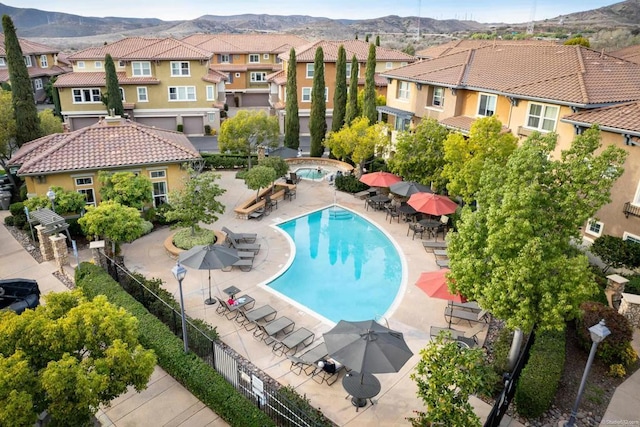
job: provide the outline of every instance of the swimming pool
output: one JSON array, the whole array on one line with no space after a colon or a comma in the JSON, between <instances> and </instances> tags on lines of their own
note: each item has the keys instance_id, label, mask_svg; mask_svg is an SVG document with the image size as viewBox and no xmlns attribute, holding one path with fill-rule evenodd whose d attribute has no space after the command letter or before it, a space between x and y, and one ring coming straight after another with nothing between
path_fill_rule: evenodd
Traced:
<instances>
[{"instance_id":1,"label":"swimming pool","mask_svg":"<svg viewBox=\"0 0 640 427\"><path fill-rule=\"evenodd\" d=\"M304 179L315 180L322 179L329 174L328 170L321 168L320 169L316 168L298 168L295 172L297 176Z\"/></svg>"},{"instance_id":2,"label":"swimming pool","mask_svg":"<svg viewBox=\"0 0 640 427\"><path fill-rule=\"evenodd\" d=\"M348 320L353 321L373 319L384 314L392 307L401 285L403 273L402 262L398 251L387 235L364 218L353 212L337 206L326 208L278 225L295 243L295 257L289 268L280 276L268 284L272 289L330 321Z\"/></svg>"}]
</instances>

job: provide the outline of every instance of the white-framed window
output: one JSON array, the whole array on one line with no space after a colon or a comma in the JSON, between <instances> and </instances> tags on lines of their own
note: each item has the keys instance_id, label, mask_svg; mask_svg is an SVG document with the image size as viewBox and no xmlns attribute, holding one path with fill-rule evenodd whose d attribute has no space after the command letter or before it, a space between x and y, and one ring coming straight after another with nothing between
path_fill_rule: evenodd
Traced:
<instances>
[{"instance_id":1,"label":"white-framed window","mask_svg":"<svg viewBox=\"0 0 640 427\"><path fill-rule=\"evenodd\" d=\"M623 231L623 235L622 239L625 240L635 243L640 244L640 236L629 233L625 231L624 233Z\"/></svg>"},{"instance_id":2,"label":"white-framed window","mask_svg":"<svg viewBox=\"0 0 640 427\"><path fill-rule=\"evenodd\" d=\"M253 82L259 82L263 83L266 82L266 72L251 72L250 75L250 81Z\"/></svg>"},{"instance_id":3,"label":"white-framed window","mask_svg":"<svg viewBox=\"0 0 640 427\"><path fill-rule=\"evenodd\" d=\"M302 88L302 92L301 101L304 102L311 102L311 92L312 88L310 87L304 87Z\"/></svg>"},{"instance_id":4,"label":"white-framed window","mask_svg":"<svg viewBox=\"0 0 640 427\"><path fill-rule=\"evenodd\" d=\"M215 120L215 112L208 112L207 115L208 122L213 123Z\"/></svg>"},{"instance_id":5,"label":"white-framed window","mask_svg":"<svg viewBox=\"0 0 640 427\"><path fill-rule=\"evenodd\" d=\"M408 62L404 61L400 63L401 67L403 67L408 65Z\"/></svg>"},{"instance_id":6,"label":"white-framed window","mask_svg":"<svg viewBox=\"0 0 640 427\"><path fill-rule=\"evenodd\" d=\"M137 87L137 96L138 102L147 102L149 101L147 87Z\"/></svg>"},{"instance_id":7,"label":"white-framed window","mask_svg":"<svg viewBox=\"0 0 640 427\"><path fill-rule=\"evenodd\" d=\"M5 67L7 65L6 62L6 58L4 57L0 57L0 66Z\"/></svg>"},{"instance_id":8,"label":"white-framed window","mask_svg":"<svg viewBox=\"0 0 640 427\"><path fill-rule=\"evenodd\" d=\"M37 90L42 90L43 88L43 86L42 79L38 78L39 79L34 79L34 83L36 91Z\"/></svg>"},{"instance_id":9,"label":"white-framed window","mask_svg":"<svg viewBox=\"0 0 640 427\"><path fill-rule=\"evenodd\" d=\"M392 69L393 67L393 63L391 62L386 62L385 64L385 68L388 69Z\"/></svg>"},{"instance_id":10,"label":"white-framed window","mask_svg":"<svg viewBox=\"0 0 640 427\"><path fill-rule=\"evenodd\" d=\"M175 86L168 88L169 94L169 101L196 101L196 90L195 86Z\"/></svg>"},{"instance_id":11,"label":"white-framed window","mask_svg":"<svg viewBox=\"0 0 640 427\"><path fill-rule=\"evenodd\" d=\"M585 232L590 235L597 237L601 237L604 226L604 223L600 222L593 218L590 218L587 222L587 226Z\"/></svg>"},{"instance_id":12,"label":"white-framed window","mask_svg":"<svg viewBox=\"0 0 640 427\"><path fill-rule=\"evenodd\" d=\"M325 86L325 102L328 102L329 100L329 88Z\"/></svg>"},{"instance_id":13,"label":"white-framed window","mask_svg":"<svg viewBox=\"0 0 640 427\"><path fill-rule=\"evenodd\" d=\"M32 61L31 56L23 56L24 60L27 67L32 67Z\"/></svg>"},{"instance_id":14,"label":"white-framed window","mask_svg":"<svg viewBox=\"0 0 640 427\"><path fill-rule=\"evenodd\" d=\"M119 87L119 88L121 99L124 103L126 101L125 98L125 92L123 88L121 87Z\"/></svg>"},{"instance_id":15,"label":"white-framed window","mask_svg":"<svg viewBox=\"0 0 640 427\"><path fill-rule=\"evenodd\" d=\"M230 63L231 61L230 55L228 54L221 54L219 58L220 59L220 63Z\"/></svg>"},{"instance_id":16,"label":"white-framed window","mask_svg":"<svg viewBox=\"0 0 640 427\"><path fill-rule=\"evenodd\" d=\"M214 101L215 99L215 86L211 85L207 85L206 88L206 99L209 101Z\"/></svg>"},{"instance_id":17,"label":"white-framed window","mask_svg":"<svg viewBox=\"0 0 640 427\"><path fill-rule=\"evenodd\" d=\"M190 63L187 61L172 61L171 64L171 76L190 76Z\"/></svg>"},{"instance_id":18,"label":"white-framed window","mask_svg":"<svg viewBox=\"0 0 640 427\"><path fill-rule=\"evenodd\" d=\"M158 181L153 183L153 203L156 208L165 203L167 203L167 185L165 181Z\"/></svg>"},{"instance_id":19,"label":"white-framed window","mask_svg":"<svg viewBox=\"0 0 640 427\"><path fill-rule=\"evenodd\" d=\"M351 62L347 62L346 65L346 77L350 79L352 67L352 63ZM358 62L357 67L357 75L359 78L360 72L360 65Z\"/></svg>"},{"instance_id":20,"label":"white-framed window","mask_svg":"<svg viewBox=\"0 0 640 427\"><path fill-rule=\"evenodd\" d=\"M99 88L79 88L75 89L72 89L73 101L74 104L81 103L101 103L101 92Z\"/></svg>"},{"instance_id":21,"label":"white-framed window","mask_svg":"<svg viewBox=\"0 0 640 427\"><path fill-rule=\"evenodd\" d=\"M118 63L118 68L125 68L126 66L126 62L123 60L119 60Z\"/></svg>"},{"instance_id":22,"label":"white-framed window","mask_svg":"<svg viewBox=\"0 0 640 427\"><path fill-rule=\"evenodd\" d=\"M142 76L151 76L151 63L148 61L136 61L131 63L132 71L132 75L137 77Z\"/></svg>"},{"instance_id":23,"label":"white-framed window","mask_svg":"<svg viewBox=\"0 0 640 427\"><path fill-rule=\"evenodd\" d=\"M559 112L559 107L557 106L534 103L532 101L529 105L526 127L538 130L543 132L554 131L556 127L557 120Z\"/></svg>"},{"instance_id":24,"label":"white-framed window","mask_svg":"<svg viewBox=\"0 0 640 427\"><path fill-rule=\"evenodd\" d=\"M236 72L235 75L236 78L240 78L241 77L241 73L240 72Z\"/></svg>"},{"instance_id":25,"label":"white-framed window","mask_svg":"<svg viewBox=\"0 0 640 427\"><path fill-rule=\"evenodd\" d=\"M150 173L150 178L152 179L156 179L165 178L166 176L166 170L152 170L148 173Z\"/></svg>"},{"instance_id":26,"label":"white-framed window","mask_svg":"<svg viewBox=\"0 0 640 427\"><path fill-rule=\"evenodd\" d=\"M249 63L258 63L260 62L260 58L259 54L249 54Z\"/></svg>"},{"instance_id":27,"label":"white-framed window","mask_svg":"<svg viewBox=\"0 0 640 427\"><path fill-rule=\"evenodd\" d=\"M479 98L479 102L477 116L492 116L495 114L497 99L497 95L485 94L480 94Z\"/></svg>"},{"instance_id":28,"label":"white-framed window","mask_svg":"<svg viewBox=\"0 0 640 427\"><path fill-rule=\"evenodd\" d=\"M43 68L48 68L48 59L46 54L42 54L41 56L40 54L40 67Z\"/></svg>"},{"instance_id":29,"label":"white-framed window","mask_svg":"<svg viewBox=\"0 0 640 427\"><path fill-rule=\"evenodd\" d=\"M308 79L312 79L314 76L314 63L307 63L306 66L306 78Z\"/></svg>"},{"instance_id":30,"label":"white-framed window","mask_svg":"<svg viewBox=\"0 0 640 427\"><path fill-rule=\"evenodd\" d=\"M84 69L85 67L85 62L83 61L78 61L77 64L76 63L78 69Z\"/></svg>"},{"instance_id":31,"label":"white-framed window","mask_svg":"<svg viewBox=\"0 0 640 427\"><path fill-rule=\"evenodd\" d=\"M263 54L263 59L268 60L270 59L270 54L266 53Z\"/></svg>"},{"instance_id":32,"label":"white-framed window","mask_svg":"<svg viewBox=\"0 0 640 427\"><path fill-rule=\"evenodd\" d=\"M75 180L75 186L82 186L93 185L93 178L91 177L77 177L73 180Z\"/></svg>"},{"instance_id":33,"label":"white-framed window","mask_svg":"<svg viewBox=\"0 0 640 427\"><path fill-rule=\"evenodd\" d=\"M102 61L95 61L94 64L94 68L99 69L103 68Z\"/></svg>"},{"instance_id":34,"label":"white-framed window","mask_svg":"<svg viewBox=\"0 0 640 427\"><path fill-rule=\"evenodd\" d=\"M441 108L444 104L444 92L445 92L443 87L434 87L433 89L433 93L431 101L432 106Z\"/></svg>"},{"instance_id":35,"label":"white-framed window","mask_svg":"<svg viewBox=\"0 0 640 427\"><path fill-rule=\"evenodd\" d=\"M95 206L96 202L93 188L85 188L81 189L77 189L76 191L81 194L85 195L85 205L90 205Z\"/></svg>"},{"instance_id":36,"label":"white-framed window","mask_svg":"<svg viewBox=\"0 0 640 427\"><path fill-rule=\"evenodd\" d=\"M403 100L408 100L410 97L410 83L406 81L399 81L398 83L397 98Z\"/></svg>"}]
</instances>

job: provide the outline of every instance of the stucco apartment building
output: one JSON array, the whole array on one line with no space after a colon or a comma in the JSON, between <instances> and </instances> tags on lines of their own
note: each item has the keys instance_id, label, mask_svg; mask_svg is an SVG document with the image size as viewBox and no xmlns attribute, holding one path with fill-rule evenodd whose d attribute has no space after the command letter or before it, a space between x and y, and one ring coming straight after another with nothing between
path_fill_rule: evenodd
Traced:
<instances>
[{"instance_id":1,"label":"stucco apartment building","mask_svg":"<svg viewBox=\"0 0 640 427\"><path fill-rule=\"evenodd\" d=\"M602 125L602 144L616 144L629 152L624 173L612 191L612 203L604 207L582 228L586 243L604 234L640 240L640 154L637 144L640 127L640 111L635 102L640 100L640 65L581 46L545 45L510 43L468 45L464 48L445 51L429 59L384 73L389 80L387 106L377 108L382 113L386 113L397 132L410 129L426 118L432 118L449 128L467 134L473 122L480 117L495 115L513 134L523 139L535 131L558 133L558 145L554 155L569 147L575 136L593 123Z\"/></svg>"}]
</instances>

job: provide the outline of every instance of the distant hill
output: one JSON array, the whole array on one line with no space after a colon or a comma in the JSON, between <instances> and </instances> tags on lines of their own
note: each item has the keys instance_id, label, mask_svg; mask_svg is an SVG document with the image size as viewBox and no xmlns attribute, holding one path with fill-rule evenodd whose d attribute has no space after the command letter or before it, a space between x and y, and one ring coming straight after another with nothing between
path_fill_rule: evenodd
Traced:
<instances>
[{"instance_id":1,"label":"distant hill","mask_svg":"<svg viewBox=\"0 0 640 427\"><path fill-rule=\"evenodd\" d=\"M595 29L625 27L638 27L640 22L640 0L627 0L612 5L590 10L559 16L553 19L542 21L540 23L552 21L558 22L562 21L562 25L567 26L574 26L587 27L591 29Z\"/></svg>"}]
</instances>

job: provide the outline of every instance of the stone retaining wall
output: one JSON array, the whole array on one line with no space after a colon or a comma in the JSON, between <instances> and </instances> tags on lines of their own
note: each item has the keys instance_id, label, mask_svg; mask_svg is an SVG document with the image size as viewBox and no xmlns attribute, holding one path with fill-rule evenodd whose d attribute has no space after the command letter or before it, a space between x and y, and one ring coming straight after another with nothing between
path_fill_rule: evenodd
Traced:
<instances>
[{"instance_id":1,"label":"stone retaining wall","mask_svg":"<svg viewBox=\"0 0 640 427\"><path fill-rule=\"evenodd\" d=\"M621 303L619 309L619 313L626 317L633 326L640 329L640 295L631 294L627 293L622 293L622 298Z\"/></svg>"}]
</instances>

